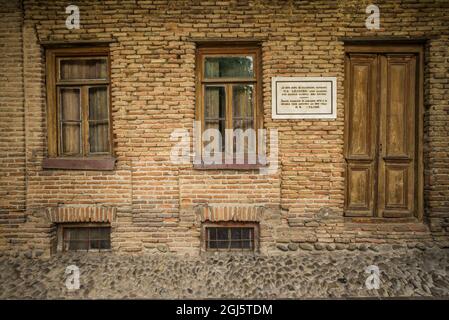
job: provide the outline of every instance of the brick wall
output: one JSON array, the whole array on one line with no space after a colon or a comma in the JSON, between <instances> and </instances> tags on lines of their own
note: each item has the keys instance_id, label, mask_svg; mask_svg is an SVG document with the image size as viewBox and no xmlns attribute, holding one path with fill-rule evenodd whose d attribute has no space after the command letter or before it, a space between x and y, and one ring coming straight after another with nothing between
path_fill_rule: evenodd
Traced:
<instances>
[{"instance_id":1,"label":"brick wall","mask_svg":"<svg viewBox=\"0 0 449 320\"><path fill-rule=\"evenodd\" d=\"M55 226L45 217L49 208L77 206L116 208L112 237L112 249L122 252L158 251L198 252L201 220L197 211L201 206L235 208L248 206L264 208L261 218L261 250L265 253L296 246L320 248L325 244L346 246L370 243L409 243L438 240L445 243L449 226L449 75L448 2L444 0L412 1L376 1L381 11L381 30L370 31L365 28L365 9L370 1L255 1L75 1L81 12L81 29L69 31L65 26L65 1L24 0L20 1L2 1L1 41L8 53L1 55L2 81L1 85L2 175L2 226L9 225L0 245L48 253ZM344 128L344 45L338 38L362 36L429 37L425 65L425 223L375 225L347 223L343 219L344 183L343 134ZM279 172L261 176L257 170L194 170L191 165L173 165L168 160L173 143L169 138L173 129L184 128L191 131L195 112L195 39L262 39L264 127L279 129ZM42 41L106 40L111 39L113 135L117 164L113 172L90 171L42 170L42 160L47 155L44 53ZM271 120L271 80L272 76L336 76L338 80L338 116L335 121Z\"/></svg>"},{"instance_id":2,"label":"brick wall","mask_svg":"<svg viewBox=\"0 0 449 320\"><path fill-rule=\"evenodd\" d=\"M0 74L0 108L1 112L0 121L0 223L0 250L5 250L9 240L13 241L17 235L10 236L8 240L4 237L8 233L13 233L21 222L23 222L25 206L25 188L26 184L25 169L25 129L24 110L23 55L22 30L23 20L21 1L3 1L0 10L0 49L1 53Z\"/></svg>"}]
</instances>

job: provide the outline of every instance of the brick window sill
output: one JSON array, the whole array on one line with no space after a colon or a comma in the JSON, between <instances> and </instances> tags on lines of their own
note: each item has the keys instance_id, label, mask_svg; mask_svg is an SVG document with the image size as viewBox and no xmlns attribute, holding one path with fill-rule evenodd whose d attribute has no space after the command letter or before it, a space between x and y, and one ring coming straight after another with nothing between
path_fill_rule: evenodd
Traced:
<instances>
[{"instance_id":1,"label":"brick window sill","mask_svg":"<svg viewBox=\"0 0 449 320\"><path fill-rule=\"evenodd\" d=\"M55 169L78 170L91 170L106 171L110 171L114 170L116 158L112 157L106 158L44 158L42 166L45 169Z\"/></svg>"},{"instance_id":2,"label":"brick window sill","mask_svg":"<svg viewBox=\"0 0 449 320\"><path fill-rule=\"evenodd\" d=\"M223 170L221 169L230 170L255 170L264 167L264 165L260 164L194 164L193 168L199 170Z\"/></svg>"}]
</instances>

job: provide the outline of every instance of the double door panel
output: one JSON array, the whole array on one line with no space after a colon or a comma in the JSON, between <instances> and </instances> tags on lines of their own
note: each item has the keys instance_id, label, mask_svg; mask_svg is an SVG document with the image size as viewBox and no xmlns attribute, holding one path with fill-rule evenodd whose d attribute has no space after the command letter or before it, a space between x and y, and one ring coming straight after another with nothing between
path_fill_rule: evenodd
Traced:
<instances>
[{"instance_id":1,"label":"double door panel","mask_svg":"<svg viewBox=\"0 0 449 320\"><path fill-rule=\"evenodd\" d=\"M416 208L416 149L417 63L417 56L413 54L363 53L351 53L346 56L346 78L345 151L346 169L345 216L354 216L388 218L414 216Z\"/></svg>"}]
</instances>

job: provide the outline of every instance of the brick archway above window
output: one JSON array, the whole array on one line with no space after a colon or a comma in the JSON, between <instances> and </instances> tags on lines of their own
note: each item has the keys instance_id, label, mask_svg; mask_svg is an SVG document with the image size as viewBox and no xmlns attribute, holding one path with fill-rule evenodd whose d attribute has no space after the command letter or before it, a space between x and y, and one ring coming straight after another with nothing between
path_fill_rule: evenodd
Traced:
<instances>
[{"instance_id":1,"label":"brick archway above window","mask_svg":"<svg viewBox=\"0 0 449 320\"><path fill-rule=\"evenodd\" d=\"M196 207L196 212L198 217L201 222L224 222L228 221L241 222L258 222L261 220L263 212L266 208L262 206L210 206L204 205Z\"/></svg>"},{"instance_id":2,"label":"brick archway above window","mask_svg":"<svg viewBox=\"0 0 449 320\"><path fill-rule=\"evenodd\" d=\"M116 211L116 207L90 206L60 206L62 207L47 208L47 217L50 222L54 223L77 222L93 222L110 223L115 220Z\"/></svg>"}]
</instances>

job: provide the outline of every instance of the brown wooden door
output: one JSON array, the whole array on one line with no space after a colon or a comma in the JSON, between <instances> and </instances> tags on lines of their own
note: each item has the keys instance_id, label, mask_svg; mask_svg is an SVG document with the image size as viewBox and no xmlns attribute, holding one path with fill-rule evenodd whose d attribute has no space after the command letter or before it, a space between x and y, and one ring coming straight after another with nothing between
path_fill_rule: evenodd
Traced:
<instances>
[{"instance_id":1,"label":"brown wooden door","mask_svg":"<svg viewBox=\"0 0 449 320\"><path fill-rule=\"evenodd\" d=\"M345 215L358 217L411 217L415 215L416 183L415 175L416 169L416 101L417 97L416 56L412 54L366 53L352 53L347 55L346 66L345 154L346 164Z\"/></svg>"}]
</instances>

